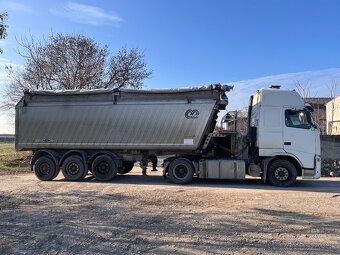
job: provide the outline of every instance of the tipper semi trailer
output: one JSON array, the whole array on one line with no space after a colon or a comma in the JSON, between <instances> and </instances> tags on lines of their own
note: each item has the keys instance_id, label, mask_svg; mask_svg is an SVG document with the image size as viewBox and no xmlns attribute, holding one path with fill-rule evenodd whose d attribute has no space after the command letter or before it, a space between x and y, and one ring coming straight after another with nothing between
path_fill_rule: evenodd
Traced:
<instances>
[{"instance_id":1,"label":"tipper semi trailer","mask_svg":"<svg viewBox=\"0 0 340 255\"><path fill-rule=\"evenodd\" d=\"M297 92L272 88L259 90L250 98L246 139L241 139L237 129L214 131L220 110L225 110L228 103L226 92L232 90L231 86L217 84L199 88L151 90L112 89L58 91L24 91L24 95L16 105L15 146L18 151L29 150L33 152L31 159L31 167L38 179L47 181L55 178L61 170L66 180L81 181L90 171L97 180L108 181L112 179L118 174L124 174L130 171L136 162L140 163L144 175L150 161L155 169L157 163L157 156L163 156L163 175L175 183L182 184L191 182L193 178L212 179L243 179L247 176L261 177L264 182L279 186L289 186L295 184L297 176L307 179L318 179L321 173L320 140L319 132L311 117L312 108L304 102ZM228 112L222 119L228 121Z\"/></svg>"}]
</instances>

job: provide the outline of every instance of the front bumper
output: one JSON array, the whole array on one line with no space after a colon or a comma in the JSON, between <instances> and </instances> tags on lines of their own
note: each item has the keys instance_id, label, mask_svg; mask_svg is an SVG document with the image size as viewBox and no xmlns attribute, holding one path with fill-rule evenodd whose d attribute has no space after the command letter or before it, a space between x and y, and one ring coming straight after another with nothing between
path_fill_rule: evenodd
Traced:
<instances>
[{"instance_id":1,"label":"front bumper","mask_svg":"<svg viewBox=\"0 0 340 255\"><path fill-rule=\"evenodd\" d=\"M315 155L314 162L314 169L303 169L302 172L302 179L319 179L321 176L321 157L319 155Z\"/></svg>"}]
</instances>

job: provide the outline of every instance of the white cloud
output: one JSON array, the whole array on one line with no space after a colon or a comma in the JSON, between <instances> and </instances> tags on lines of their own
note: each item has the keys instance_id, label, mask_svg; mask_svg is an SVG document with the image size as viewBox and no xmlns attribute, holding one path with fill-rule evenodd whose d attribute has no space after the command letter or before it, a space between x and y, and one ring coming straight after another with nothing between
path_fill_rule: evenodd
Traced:
<instances>
[{"instance_id":1,"label":"white cloud","mask_svg":"<svg viewBox=\"0 0 340 255\"><path fill-rule=\"evenodd\" d=\"M0 134L14 134L15 130L14 132L15 127L14 126L13 121L6 113L0 112Z\"/></svg>"},{"instance_id":2,"label":"white cloud","mask_svg":"<svg viewBox=\"0 0 340 255\"><path fill-rule=\"evenodd\" d=\"M52 9L51 12L54 15L64 17L74 22L84 24L95 26L101 26L106 25L119 26L123 22L122 18L112 12L110 12L98 7L89 5L81 4L73 2L67 2L63 7L56 9Z\"/></svg>"},{"instance_id":3,"label":"white cloud","mask_svg":"<svg viewBox=\"0 0 340 255\"><path fill-rule=\"evenodd\" d=\"M330 92L328 86L334 81L339 82L338 89L338 95L340 92L340 68L331 68L322 70L291 73L269 76L254 79L238 81L234 82L227 82L226 84L234 85L234 90L228 93L229 102L228 110L243 109L247 106L249 97L256 92L256 90L263 88L268 88L272 85L280 85L282 89L296 89L297 81L301 84L309 86L310 97L330 97Z\"/></svg>"},{"instance_id":4,"label":"white cloud","mask_svg":"<svg viewBox=\"0 0 340 255\"><path fill-rule=\"evenodd\" d=\"M0 58L0 90L3 91L3 89L5 86L10 80L10 79L8 76L7 70L5 68L6 66L10 66L14 68L19 68L23 66L9 60L5 58L1 57Z\"/></svg>"},{"instance_id":5,"label":"white cloud","mask_svg":"<svg viewBox=\"0 0 340 255\"><path fill-rule=\"evenodd\" d=\"M1 58L0 56L0 89L3 90L4 86L8 81L9 83L9 79L8 77L6 69L5 71L5 66L8 65L12 65L12 63L8 60L5 58Z\"/></svg>"},{"instance_id":6,"label":"white cloud","mask_svg":"<svg viewBox=\"0 0 340 255\"><path fill-rule=\"evenodd\" d=\"M3 10L10 11L27 12L32 12L33 10L30 6L17 2L13 1L9 0L11 1L6 0L8 1L0 1L0 6L1 6Z\"/></svg>"},{"instance_id":7,"label":"white cloud","mask_svg":"<svg viewBox=\"0 0 340 255\"><path fill-rule=\"evenodd\" d=\"M5 87L10 81L10 80L5 69L5 66L10 65L16 68L21 66L5 58L1 57L0 58L0 102L3 102L5 98L4 97L3 90L4 92ZM14 124L13 126L14 121L13 118L9 117L12 115L8 115L8 112L4 112L3 110L0 110L0 134L13 134L14 132Z\"/></svg>"}]
</instances>

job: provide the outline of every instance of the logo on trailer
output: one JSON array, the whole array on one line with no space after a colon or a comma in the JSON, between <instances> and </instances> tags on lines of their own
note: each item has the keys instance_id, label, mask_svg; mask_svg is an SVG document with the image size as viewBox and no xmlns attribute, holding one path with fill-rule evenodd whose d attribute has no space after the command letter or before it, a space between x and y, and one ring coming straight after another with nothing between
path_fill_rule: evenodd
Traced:
<instances>
[{"instance_id":1,"label":"logo on trailer","mask_svg":"<svg viewBox=\"0 0 340 255\"><path fill-rule=\"evenodd\" d=\"M196 109L188 109L185 114L185 117L188 119L197 119L199 115L199 111Z\"/></svg>"}]
</instances>

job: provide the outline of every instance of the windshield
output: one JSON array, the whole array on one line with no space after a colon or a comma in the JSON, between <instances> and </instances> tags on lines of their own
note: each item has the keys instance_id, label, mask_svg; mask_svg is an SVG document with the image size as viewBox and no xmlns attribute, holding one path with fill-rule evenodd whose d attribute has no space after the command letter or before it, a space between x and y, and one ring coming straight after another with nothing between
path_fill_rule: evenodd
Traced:
<instances>
[{"instance_id":1,"label":"windshield","mask_svg":"<svg viewBox=\"0 0 340 255\"><path fill-rule=\"evenodd\" d=\"M285 113L285 123L287 127L300 128L306 129L310 129L313 124L311 116L309 111L303 110L286 110Z\"/></svg>"}]
</instances>

